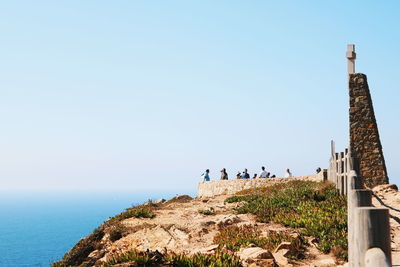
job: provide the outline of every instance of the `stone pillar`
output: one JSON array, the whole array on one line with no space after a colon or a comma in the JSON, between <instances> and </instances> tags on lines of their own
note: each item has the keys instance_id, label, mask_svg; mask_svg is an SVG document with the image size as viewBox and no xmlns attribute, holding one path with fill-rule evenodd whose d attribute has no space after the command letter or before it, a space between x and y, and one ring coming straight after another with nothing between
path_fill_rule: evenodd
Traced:
<instances>
[{"instance_id":1,"label":"stone pillar","mask_svg":"<svg viewBox=\"0 0 400 267\"><path fill-rule=\"evenodd\" d=\"M359 73L349 74L349 83L350 105L349 113L350 129L350 147L352 156L355 158L355 169L366 185L371 188L377 185L388 183L388 179L387 172L380 139L376 120L366 75Z\"/></svg>"}]
</instances>

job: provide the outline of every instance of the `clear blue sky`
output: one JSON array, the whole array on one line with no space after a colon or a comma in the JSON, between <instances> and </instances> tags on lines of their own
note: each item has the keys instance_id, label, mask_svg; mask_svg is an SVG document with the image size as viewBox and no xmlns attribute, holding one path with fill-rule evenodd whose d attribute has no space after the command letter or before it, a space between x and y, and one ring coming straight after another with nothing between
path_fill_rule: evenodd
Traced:
<instances>
[{"instance_id":1,"label":"clear blue sky","mask_svg":"<svg viewBox=\"0 0 400 267\"><path fill-rule=\"evenodd\" d=\"M348 144L348 101L345 51L347 43L355 43L358 56L356 70L367 74L391 182L400 183L399 113L400 33L400 2L394 1L241 1L2 1L0 8L0 112L1 116L0 147L0 189L9 191L84 190L105 190L194 189L204 169L210 168L212 178L219 178L219 169L226 167L231 178L246 166L253 175L264 164L270 172L280 177L288 166L295 176L313 173L317 167L327 168L330 139L336 140L339 151Z\"/></svg>"}]
</instances>

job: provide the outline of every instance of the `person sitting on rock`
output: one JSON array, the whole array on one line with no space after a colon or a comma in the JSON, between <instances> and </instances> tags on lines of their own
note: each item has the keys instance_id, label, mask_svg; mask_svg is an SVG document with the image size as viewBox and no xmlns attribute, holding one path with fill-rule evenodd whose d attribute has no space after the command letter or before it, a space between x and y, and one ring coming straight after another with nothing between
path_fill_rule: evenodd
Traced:
<instances>
[{"instance_id":1,"label":"person sitting on rock","mask_svg":"<svg viewBox=\"0 0 400 267\"><path fill-rule=\"evenodd\" d=\"M259 178L267 178L267 173L264 166L262 166L261 169L262 169L259 175Z\"/></svg>"},{"instance_id":2,"label":"person sitting on rock","mask_svg":"<svg viewBox=\"0 0 400 267\"><path fill-rule=\"evenodd\" d=\"M236 176L237 179L241 179L242 177L241 173L239 171Z\"/></svg>"},{"instance_id":3,"label":"person sitting on rock","mask_svg":"<svg viewBox=\"0 0 400 267\"><path fill-rule=\"evenodd\" d=\"M269 178L276 178L276 175L273 175Z\"/></svg>"},{"instance_id":4,"label":"person sitting on rock","mask_svg":"<svg viewBox=\"0 0 400 267\"><path fill-rule=\"evenodd\" d=\"M204 176L204 181L210 181L209 172L210 172L208 168L205 172L206 173L204 173L200 176Z\"/></svg>"},{"instance_id":5,"label":"person sitting on rock","mask_svg":"<svg viewBox=\"0 0 400 267\"><path fill-rule=\"evenodd\" d=\"M266 178L270 178L270 172L268 172L266 176Z\"/></svg>"},{"instance_id":6,"label":"person sitting on rock","mask_svg":"<svg viewBox=\"0 0 400 267\"><path fill-rule=\"evenodd\" d=\"M242 179L249 179L250 177L250 176L247 169L244 169L242 176Z\"/></svg>"},{"instance_id":7,"label":"person sitting on rock","mask_svg":"<svg viewBox=\"0 0 400 267\"><path fill-rule=\"evenodd\" d=\"M255 173L253 177L253 179L256 179L257 178L257 174Z\"/></svg>"},{"instance_id":8,"label":"person sitting on rock","mask_svg":"<svg viewBox=\"0 0 400 267\"><path fill-rule=\"evenodd\" d=\"M224 167L221 171L221 180L228 180L228 175L225 168Z\"/></svg>"}]
</instances>

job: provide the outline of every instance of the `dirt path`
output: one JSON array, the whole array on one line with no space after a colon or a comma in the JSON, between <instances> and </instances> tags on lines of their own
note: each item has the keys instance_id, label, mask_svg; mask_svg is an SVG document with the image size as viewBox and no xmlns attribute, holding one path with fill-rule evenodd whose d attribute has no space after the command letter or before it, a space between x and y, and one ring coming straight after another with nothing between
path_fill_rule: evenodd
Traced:
<instances>
[{"instance_id":1,"label":"dirt path","mask_svg":"<svg viewBox=\"0 0 400 267\"><path fill-rule=\"evenodd\" d=\"M382 185L374 188L373 191L374 195L372 201L374 206L388 208L390 215L391 234L392 240L392 260L393 266L400 266L400 192L397 191L397 185Z\"/></svg>"},{"instance_id":2,"label":"dirt path","mask_svg":"<svg viewBox=\"0 0 400 267\"><path fill-rule=\"evenodd\" d=\"M132 233L115 242L108 244L103 260L108 260L114 255L127 250L135 249L141 251L148 249L163 251L167 250L177 253L194 254L198 252L203 253L212 253L218 247L213 241L215 236L222 227L230 225L243 226L256 226L262 233L266 233L270 230L283 232L296 235L294 229L287 228L278 224L272 223L262 223L256 222L255 217L249 214L234 214L233 209L241 203L225 203L226 195L205 199L195 199L185 202L166 203L162 208L155 211L157 217L150 219L140 219L132 218L122 221L122 224L129 229L134 229ZM307 248L307 259L296 262L292 262L283 256L283 251L271 251L278 266L314 266L321 267L336 266L333 256L322 254L315 246L311 244ZM205 215L199 212L199 210L208 210L213 213L209 215ZM266 265L254 265L257 266L268 266Z\"/></svg>"}]
</instances>

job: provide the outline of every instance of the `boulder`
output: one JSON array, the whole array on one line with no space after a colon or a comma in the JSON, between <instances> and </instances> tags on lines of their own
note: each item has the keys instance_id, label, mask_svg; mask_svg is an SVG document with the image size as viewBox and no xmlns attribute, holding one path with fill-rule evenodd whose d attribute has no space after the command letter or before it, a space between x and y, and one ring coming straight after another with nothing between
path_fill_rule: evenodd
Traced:
<instances>
[{"instance_id":1,"label":"boulder","mask_svg":"<svg viewBox=\"0 0 400 267\"><path fill-rule=\"evenodd\" d=\"M251 247L249 248L241 248L238 253L239 258L244 262L251 263L261 259L274 259L274 258L271 252L267 250L263 249L259 247Z\"/></svg>"},{"instance_id":2,"label":"boulder","mask_svg":"<svg viewBox=\"0 0 400 267\"><path fill-rule=\"evenodd\" d=\"M325 258L327 259L322 259L314 263L314 267L332 267L337 266L337 265L334 259L330 258Z\"/></svg>"},{"instance_id":3,"label":"boulder","mask_svg":"<svg viewBox=\"0 0 400 267\"><path fill-rule=\"evenodd\" d=\"M241 219L237 216L232 214L230 215L225 216L216 222L219 228L221 228L237 223L241 221Z\"/></svg>"},{"instance_id":4,"label":"boulder","mask_svg":"<svg viewBox=\"0 0 400 267\"><path fill-rule=\"evenodd\" d=\"M165 202L166 202L166 200L162 198L153 202L156 204L161 204Z\"/></svg>"},{"instance_id":5,"label":"boulder","mask_svg":"<svg viewBox=\"0 0 400 267\"><path fill-rule=\"evenodd\" d=\"M218 249L219 245L212 245L204 248L198 249L197 249L193 251L191 251L191 254L197 254L195 253L205 254L207 255L214 254L217 249Z\"/></svg>"},{"instance_id":6,"label":"boulder","mask_svg":"<svg viewBox=\"0 0 400 267\"><path fill-rule=\"evenodd\" d=\"M275 250L274 253L278 252L280 250L284 249L288 250L292 250L293 248L293 246L291 242L282 242L282 244L281 242Z\"/></svg>"}]
</instances>

